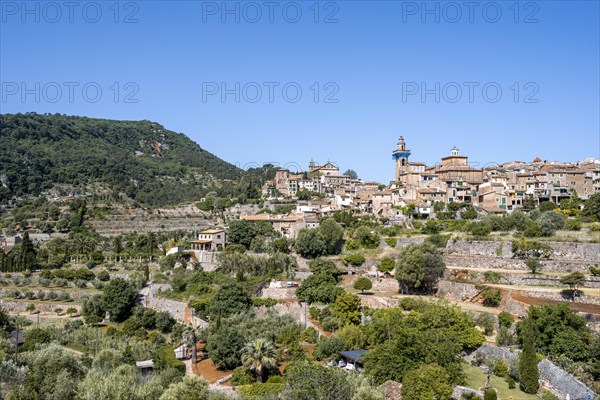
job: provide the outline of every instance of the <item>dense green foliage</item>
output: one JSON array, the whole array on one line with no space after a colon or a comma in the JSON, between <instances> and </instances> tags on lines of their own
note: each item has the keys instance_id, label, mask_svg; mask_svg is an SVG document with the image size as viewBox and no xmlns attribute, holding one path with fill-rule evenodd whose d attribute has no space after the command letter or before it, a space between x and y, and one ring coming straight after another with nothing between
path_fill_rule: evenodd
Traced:
<instances>
[{"instance_id":1,"label":"dense green foliage","mask_svg":"<svg viewBox=\"0 0 600 400\"><path fill-rule=\"evenodd\" d=\"M391 379L402 382L406 373L424 364L438 364L446 370L452 383L456 384L462 382L460 351L474 349L484 343L484 337L475 327L473 321L456 307L439 304L428 304L417 302L413 304L414 310L406 314L400 309L379 309L373 313L371 322L365 327L369 344L375 347L365 357L366 373L377 385Z\"/></svg>"},{"instance_id":2,"label":"dense green foliage","mask_svg":"<svg viewBox=\"0 0 600 400\"><path fill-rule=\"evenodd\" d=\"M525 392L533 394L537 392L539 385L539 375L537 355L535 349L535 333L531 321L525 321L521 336L523 342L522 351L519 357L519 372L521 389Z\"/></svg>"},{"instance_id":3,"label":"dense green foliage","mask_svg":"<svg viewBox=\"0 0 600 400\"><path fill-rule=\"evenodd\" d=\"M437 281L443 274L446 267L442 256L437 248L429 244L412 244L402 249L399 255L396 268L395 275L401 286L401 290L406 291L410 293L415 292L427 293L432 291Z\"/></svg>"},{"instance_id":4,"label":"dense green foliage","mask_svg":"<svg viewBox=\"0 0 600 400\"><path fill-rule=\"evenodd\" d=\"M373 286L371 281L369 278L365 277L360 277L354 282L353 287L354 289L359 290L360 290L363 294L365 290L370 290Z\"/></svg>"},{"instance_id":5,"label":"dense green foliage","mask_svg":"<svg viewBox=\"0 0 600 400\"><path fill-rule=\"evenodd\" d=\"M243 171L225 162L203 149L184 135L170 131L158 124L148 121L118 121L59 115L21 114L0 114L0 175L6 174L10 189L0 187L0 201L4 202L14 196L35 195L58 184L79 186L99 181L111 190L115 197L121 192L142 203L153 205L171 204L199 198L209 191L206 187L215 179L239 179ZM22 169L25 164L27 173Z\"/></svg>"},{"instance_id":6,"label":"dense green foliage","mask_svg":"<svg viewBox=\"0 0 600 400\"><path fill-rule=\"evenodd\" d=\"M137 290L127 281L121 278L117 278L110 281L104 288L103 300L104 308L110 315L110 320L118 322L122 322L130 316L137 297Z\"/></svg>"},{"instance_id":7,"label":"dense green foliage","mask_svg":"<svg viewBox=\"0 0 600 400\"><path fill-rule=\"evenodd\" d=\"M407 373L403 381L402 392L402 398L406 400L428 400L432 399L445 400L449 400L452 393L453 387L451 383L449 375L444 368L435 364L428 364L420 367Z\"/></svg>"},{"instance_id":8,"label":"dense green foliage","mask_svg":"<svg viewBox=\"0 0 600 400\"><path fill-rule=\"evenodd\" d=\"M353 394L352 388L345 376L344 372L337 369L328 368L320 365L305 363L300 363L289 366L289 372L286 371L288 379L287 384L282 396L286 400L350 400Z\"/></svg>"}]
</instances>

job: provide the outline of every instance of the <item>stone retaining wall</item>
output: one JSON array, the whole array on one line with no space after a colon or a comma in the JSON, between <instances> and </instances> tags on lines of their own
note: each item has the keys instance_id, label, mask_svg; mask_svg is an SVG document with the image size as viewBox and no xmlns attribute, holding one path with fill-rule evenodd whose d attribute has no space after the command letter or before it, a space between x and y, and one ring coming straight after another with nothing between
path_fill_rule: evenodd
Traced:
<instances>
[{"instance_id":1,"label":"stone retaining wall","mask_svg":"<svg viewBox=\"0 0 600 400\"><path fill-rule=\"evenodd\" d=\"M528 269L523 260L515 258L512 252L512 242L494 241L481 241L449 240L445 251L446 265L468 268L510 269L521 270ZM552 242L543 242L551 247L553 251L549 259L543 261L543 270L555 272L578 271L588 273L590 264L600 263L600 243Z\"/></svg>"},{"instance_id":2,"label":"stone retaining wall","mask_svg":"<svg viewBox=\"0 0 600 400\"><path fill-rule=\"evenodd\" d=\"M79 314L81 310L81 306L76 304L70 303L35 303L37 310L41 312L53 312L60 307L64 312L69 308L75 308ZM30 303L23 301L24 302L12 301L0 300L0 306L10 312L19 313L26 312L26 308Z\"/></svg>"},{"instance_id":3,"label":"stone retaining wall","mask_svg":"<svg viewBox=\"0 0 600 400\"><path fill-rule=\"evenodd\" d=\"M562 286L567 287L560 282L560 277L550 276L529 275L517 274L503 274L499 282L502 284L519 285L534 286ZM589 288L600 288L600 278L596 277L588 277L585 281L584 287Z\"/></svg>"},{"instance_id":4,"label":"stone retaining wall","mask_svg":"<svg viewBox=\"0 0 600 400\"><path fill-rule=\"evenodd\" d=\"M143 293L144 294L143 305L158 311L163 311L168 313L175 319L180 322L184 321L185 311L187 307L186 303L165 298L159 296L158 293L161 291L171 290L171 286L167 284L153 284L155 283L149 285Z\"/></svg>"},{"instance_id":5,"label":"stone retaining wall","mask_svg":"<svg viewBox=\"0 0 600 400\"><path fill-rule=\"evenodd\" d=\"M566 299L558 293L541 292L529 291L514 291L514 292L526 297L546 299L551 300L564 302L569 300ZM600 306L600 297L586 296L576 296L576 303L596 305Z\"/></svg>"},{"instance_id":6,"label":"stone retaining wall","mask_svg":"<svg viewBox=\"0 0 600 400\"><path fill-rule=\"evenodd\" d=\"M461 283L442 280L438 284L438 295L441 297L451 301L458 301L460 302L469 300L476 296L480 291L474 284L466 283Z\"/></svg>"},{"instance_id":7,"label":"stone retaining wall","mask_svg":"<svg viewBox=\"0 0 600 400\"><path fill-rule=\"evenodd\" d=\"M261 297L267 298L271 298L279 300L299 300L296 296L296 288L263 288Z\"/></svg>"}]
</instances>

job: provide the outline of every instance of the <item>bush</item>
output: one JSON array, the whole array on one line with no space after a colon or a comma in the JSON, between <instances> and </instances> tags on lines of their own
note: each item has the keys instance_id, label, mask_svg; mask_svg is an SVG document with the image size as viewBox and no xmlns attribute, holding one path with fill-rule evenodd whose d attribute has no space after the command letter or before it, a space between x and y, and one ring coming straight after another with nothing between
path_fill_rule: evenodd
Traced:
<instances>
[{"instance_id":1,"label":"bush","mask_svg":"<svg viewBox=\"0 0 600 400\"><path fill-rule=\"evenodd\" d=\"M443 225L437 221L429 220L424 225L421 229L422 233L427 234L435 234L440 233L443 229Z\"/></svg>"},{"instance_id":2,"label":"bush","mask_svg":"<svg viewBox=\"0 0 600 400\"><path fill-rule=\"evenodd\" d=\"M386 243L389 247L395 248L397 243L397 239L395 238L386 238L384 239Z\"/></svg>"},{"instance_id":3,"label":"bush","mask_svg":"<svg viewBox=\"0 0 600 400\"><path fill-rule=\"evenodd\" d=\"M484 395L484 400L497 400L497 394L496 390L492 388L489 388L485 390Z\"/></svg>"},{"instance_id":4,"label":"bush","mask_svg":"<svg viewBox=\"0 0 600 400\"><path fill-rule=\"evenodd\" d=\"M516 388L516 384L514 379L512 378L508 378L507 382L508 384L508 388L510 389L514 389Z\"/></svg>"},{"instance_id":5,"label":"bush","mask_svg":"<svg viewBox=\"0 0 600 400\"><path fill-rule=\"evenodd\" d=\"M241 366L234 369L232 375L231 382L233 386L249 385L254 382L253 376L249 370Z\"/></svg>"},{"instance_id":6,"label":"bush","mask_svg":"<svg viewBox=\"0 0 600 400\"><path fill-rule=\"evenodd\" d=\"M425 239L425 242L427 242L439 248L445 248L449 239L450 239L451 235L449 234L444 235L442 234L432 234Z\"/></svg>"},{"instance_id":7,"label":"bush","mask_svg":"<svg viewBox=\"0 0 600 400\"><path fill-rule=\"evenodd\" d=\"M181 361L176 359L174 352L173 347L169 345L165 345L158 348L157 364L161 368L174 368L183 377L185 374L186 369L185 364Z\"/></svg>"},{"instance_id":8,"label":"bush","mask_svg":"<svg viewBox=\"0 0 600 400\"><path fill-rule=\"evenodd\" d=\"M322 326L325 331L332 332L339 328L340 324L340 322L338 318L333 316L329 316L329 317L324 318L322 322L321 323Z\"/></svg>"},{"instance_id":9,"label":"bush","mask_svg":"<svg viewBox=\"0 0 600 400\"><path fill-rule=\"evenodd\" d=\"M600 267L597 266L599 265L594 265L596 266L589 266L589 270L591 274L595 277L596 277L600 276Z\"/></svg>"},{"instance_id":10,"label":"bush","mask_svg":"<svg viewBox=\"0 0 600 400\"><path fill-rule=\"evenodd\" d=\"M565 223L565 229L568 230L573 231L577 231L581 230L582 226L582 224L580 221L573 219L568 219Z\"/></svg>"},{"instance_id":11,"label":"bush","mask_svg":"<svg viewBox=\"0 0 600 400\"><path fill-rule=\"evenodd\" d=\"M494 366L494 375L504 378L504 377L508 376L508 366L504 361L500 359L501 360L497 360Z\"/></svg>"},{"instance_id":12,"label":"bush","mask_svg":"<svg viewBox=\"0 0 600 400\"><path fill-rule=\"evenodd\" d=\"M500 289L488 288L482 292L483 299L484 299L483 303L485 306L492 307L497 307L500 303L502 299L502 294Z\"/></svg>"},{"instance_id":13,"label":"bush","mask_svg":"<svg viewBox=\"0 0 600 400\"><path fill-rule=\"evenodd\" d=\"M277 395L283 391L285 384L281 383L264 383L262 384L257 383L249 385L244 385L237 388L237 391L243 400L260 400L264 399L277 398Z\"/></svg>"},{"instance_id":14,"label":"bush","mask_svg":"<svg viewBox=\"0 0 600 400\"><path fill-rule=\"evenodd\" d=\"M469 225L468 229L471 234L475 236L485 236L489 235L492 231L492 228L490 224L486 222L474 222Z\"/></svg>"},{"instance_id":15,"label":"bush","mask_svg":"<svg viewBox=\"0 0 600 400\"><path fill-rule=\"evenodd\" d=\"M252 305L255 307L272 307L278 303L279 302L275 299L271 298L263 298L253 297L252 300Z\"/></svg>"},{"instance_id":16,"label":"bush","mask_svg":"<svg viewBox=\"0 0 600 400\"><path fill-rule=\"evenodd\" d=\"M357 267L357 266L361 266L365 261L365 257L359 254L350 254L339 258L346 265L351 265Z\"/></svg>"},{"instance_id":17,"label":"bush","mask_svg":"<svg viewBox=\"0 0 600 400\"><path fill-rule=\"evenodd\" d=\"M104 270L102 271L100 271L97 275L97 279L101 281L105 282L110 280L110 276L108 271Z\"/></svg>"},{"instance_id":18,"label":"bush","mask_svg":"<svg viewBox=\"0 0 600 400\"><path fill-rule=\"evenodd\" d=\"M330 338L325 338L319 341L315 347L313 355L317 360L322 360L330 357L335 361L339 360L340 354L343 351L347 350L345 340L335 336Z\"/></svg>"},{"instance_id":19,"label":"bush","mask_svg":"<svg viewBox=\"0 0 600 400\"><path fill-rule=\"evenodd\" d=\"M301 334L301 340L305 342L313 344L317 343L319 336L318 332L315 328L311 327L307 327Z\"/></svg>"},{"instance_id":20,"label":"bush","mask_svg":"<svg viewBox=\"0 0 600 400\"><path fill-rule=\"evenodd\" d=\"M485 272L484 273L484 279L486 282L493 283L498 283L500 280L502 275L501 274L501 273L493 271L487 271Z\"/></svg>"},{"instance_id":21,"label":"bush","mask_svg":"<svg viewBox=\"0 0 600 400\"><path fill-rule=\"evenodd\" d=\"M500 326L503 326L507 328L510 328L514 321L514 317L509 313L505 311L503 311L498 314L498 321Z\"/></svg>"}]
</instances>

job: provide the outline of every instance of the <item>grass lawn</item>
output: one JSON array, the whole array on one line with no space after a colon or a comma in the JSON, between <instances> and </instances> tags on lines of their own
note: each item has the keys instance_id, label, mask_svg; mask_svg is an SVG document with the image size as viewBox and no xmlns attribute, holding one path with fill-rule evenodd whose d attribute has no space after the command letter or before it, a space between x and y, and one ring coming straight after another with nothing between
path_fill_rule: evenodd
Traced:
<instances>
[{"instance_id":1,"label":"grass lawn","mask_svg":"<svg viewBox=\"0 0 600 400\"><path fill-rule=\"evenodd\" d=\"M514 389L509 389L508 384L504 379L496 376L492 376L489 385L497 390L499 400L507 400L511 399L516 400L540 400L537 396L522 392L518 387ZM478 367L465 363L463 368L466 378L466 386L476 389L482 388L485 384L487 376L485 372Z\"/></svg>"}]
</instances>

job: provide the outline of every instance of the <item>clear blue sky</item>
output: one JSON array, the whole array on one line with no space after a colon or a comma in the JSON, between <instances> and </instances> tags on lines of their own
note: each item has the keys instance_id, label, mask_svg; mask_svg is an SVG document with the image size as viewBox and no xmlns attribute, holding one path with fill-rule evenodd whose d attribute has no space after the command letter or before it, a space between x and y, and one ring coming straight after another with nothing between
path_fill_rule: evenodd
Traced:
<instances>
[{"instance_id":1,"label":"clear blue sky","mask_svg":"<svg viewBox=\"0 0 600 400\"><path fill-rule=\"evenodd\" d=\"M0 104L2 114L33 111L129 120L149 119L188 136L223 159L244 166L250 163L297 163L304 167L312 157L318 162L335 161L342 170L353 168L365 179L386 182L393 178L394 166L390 155L402 133L413 153L411 160L435 163L455 145L474 162L485 163L515 160L574 160L600 156L599 75L599 1L564 2L556 1L522 2L477 2L472 10L462 2L343 1L318 3L318 16L313 1L202 2L198 1L164 2L159 1L115 2L79 2L71 10L61 2L23 2L1 1L0 58L2 93ZM234 91L239 81L239 104L232 93L221 100L221 82ZM102 89L102 96L94 104L95 87ZM297 86L302 90L302 97L293 104ZM72 102L69 98L69 82L74 82ZM22 97L23 83L32 92ZM423 100L421 86L430 91ZM317 102L314 81L320 85ZM87 100L81 90L88 83ZM262 97L257 98L256 86L261 87ZM273 89L273 102L269 98L269 84ZM473 99L469 100L469 84L473 89ZM288 83L286 99L282 87ZM495 96L499 86L503 96Z\"/></svg>"}]
</instances>

